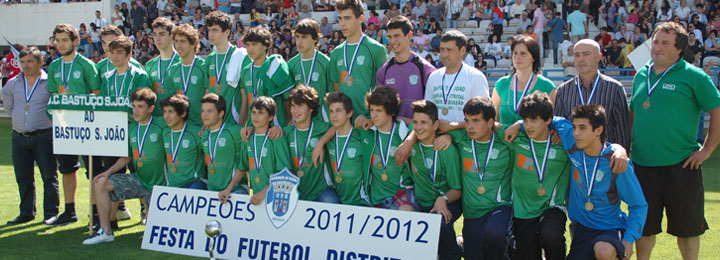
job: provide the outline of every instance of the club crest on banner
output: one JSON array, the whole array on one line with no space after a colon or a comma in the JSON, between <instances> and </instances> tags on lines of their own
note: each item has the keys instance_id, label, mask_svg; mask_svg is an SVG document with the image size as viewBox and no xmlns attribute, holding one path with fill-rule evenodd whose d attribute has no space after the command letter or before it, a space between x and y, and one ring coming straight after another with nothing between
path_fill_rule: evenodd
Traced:
<instances>
[{"instance_id":1,"label":"club crest on banner","mask_svg":"<svg viewBox=\"0 0 720 260\"><path fill-rule=\"evenodd\" d=\"M266 195L265 204L268 217L275 228L279 228L289 221L295 211L299 197L297 186L299 184L300 178L291 173L287 168L286 168L270 176L269 181L269 188Z\"/></svg>"}]
</instances>

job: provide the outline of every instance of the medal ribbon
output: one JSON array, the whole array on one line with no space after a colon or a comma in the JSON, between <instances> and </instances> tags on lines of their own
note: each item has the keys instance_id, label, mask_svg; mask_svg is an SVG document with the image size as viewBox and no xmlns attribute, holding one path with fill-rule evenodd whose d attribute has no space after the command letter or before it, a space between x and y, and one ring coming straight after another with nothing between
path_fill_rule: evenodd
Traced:
<instances>
[{"instance_id":1,"label":"medal ribbon","mask_svg":"<svg viewBox=\"0 0 720 260\"><path fill-rule=\"evenodd\" d=\"M130 68L128 68L128 69L123 75L122 82L121 80L120 88L118 88L117 83L117 69L115 72L113 76L113 90L115 94L115 96L120 96L121 93L124 88L124 83L127 75L130 74Z\"/></svg>"},{"instance_id":2,"label":"medal ribbon","mask_svg":"<svg viewBox=\"0 0 720 260\"><path fill-rule=\"evenodd\" d=\"M447 74L443 74L441 85L442 92L443 104L446 105L447 103L447 99L448 99L454 85L462 69L463 65L462 63L460 67L460 68L456 74L448 90L447 94L446 94L444 86L444 82L445 76Z\"/></svg>"},{"instance_id":3,"label":"medal ribbon","mask_svg":"<svg viewBox=\"0 0 720 260\"><path fill-rule=\"evenodd\" d=\"M256 141L257 135L258 134L254 133L252 145L253 149L253 153L255 160L255 162L254 160L256 170L259 171L262 160L262 149L264 149L264 147L268 139L268 135L269 127L266 131L263 141L261 145L260 154L260 156L258 156L256 146Z\"/></svg>"},{"instance_id":4,"label":"medal ribbon","mask_svg":"<svg viewBox=\"0 0 720 260\"><path fill-rule=\"evenodd\" d=\"M211 143L211 133L212 132L208 133L208 145L210 160L210 164L213 165L216 153L218 140L224 128L225 124L224 122L219 129L218 133L215 139L214 143ZM212 150L210 150L211 148L212 146Z\"/></svg>"},{"instance_id":5,"label":"medal ribbon","mask_svg":"<svg viewBox=\"0 0 720 260\"><path fill-rule=\"evenodd\" d=\"M532 73L527 83L525 88L521 94L520 98L517 97L518 87L518 78L516 73L514 77L513 99L513 108L515 113L517 114L519 109L520 102L518 101L521 100L526 95L530 87L535 76L535 75L536 74Z\"/></svg>"},{"instance_id":6,"label":"medal ribbon","mask_svg":"<svg viewBox=\"0 0 720 260\"><path fill-rule=\"evenodd\" d=\"M170 134L171 142L171 164L175 164L175 163L177 159L178 153L180 146L180 144L186 131L186 129L187 123L185 123L182 130L178 141L176 145L173 139L174 135L172 129Z\"/></svg>"},{"instance_id":7,"label":"medal ribbon","mask_svg":"<svg viewBox=\"0 0 720 260\"><path fill-rule=\"evenodd\" d=\"M309 146L310 139L314 126L314 122L311 122L306 138L302 153L299 152L298 145L297 129L296 127L294 131L295 145L295 152L299 159L299 168L302 168L304 163L305 157L304 155L307 150L308 144Z\"/></svg>"},{"instance_id":8,"label":"medal ribbon","mask_svg":"<svg viewBox=\"0 0 720 260\"><path fill-rule=\"evenodd\" d=\"M183 69L184 65L182 65L183 67L180 68L181 73L183 88L183 94L186 95L189 87L190 82L190 78L192 74L192 72L194 68L195 62L197 61L197 57L195 57L190 67L187 77L185 76L184 69Z\"/></svg>"},{"instance_id":9,"label":"medal ribbon","mask_svg":"<svg viewBox=\"0 0 720 260\"><path fill-rule=\"evenodd\" d=\"M379 134L379 130L376 131L376 136L379 146L378 146L381 158L382 165L384 171L387 167L388 161L390 157L389 154L391 146L392 140L392 138L395 132L396 128L396 123L393 123L391 129L390 135L389 135L387 147L386 152L383 152L382 147L382 142L381 138Z\"/></svg>"},{"instance_id":10,"label":"medal ribbon","mask_svg":"<svg viewBox=\"0 0 720 260\"><path fill-rule=\"evenodd\" d=\"M336 172L339 173L341 168L342 163L344 159L344 155L354 130L354 127L351 126L351 128L346 140L343 146L342 152L337 152L339 151L338 142L339 144L338 137L338 132L336 129L335 138L335 145L336 161L337 163L336 168Z\"/></svg>"},{"instance_id":11,"label":"medal ribbon","mask_svg":"<svg viewBox=\"0 0 720 260\"><path fill-rule=\"evenodd\" d=\"M433 161L433 165L430 173L430 177L433 184L435 183L436 177L436 168L437 164L436 163L438 152L439 151L434 150ZM425 165L425 155L424 151L423 146L424 145L420 144L420 149L423 159L423 163L426 168L430 168Z\"/></svg>"},{"instance_id":12,"label":"medal ribbon","mask_svg":"<svg viewBox=\"0 0 720 260\"><path fill-rule=\"evenodd\" d=\"M138 152L139 156L139 160L142 160L143 157L144 143L146 139L147 135L149 131L149 127L150 127L153 121L153 117L151 116L144 133L142 136L142 138L137 144ZM137 131L137 137L140 137L140 124L138 124Z\"/></svg>"},{"instance_id":13,"label":"medal ribbon","mask_svg":"<svg viewBox=\"0 0 720 260\"><path fill-rule=\"evenodd\" d=\"M489 163L490 158L490 154L492 150L494 143L495 135L493 131L488 147L485 160L485 163L481 172L480 169L479 162L477 158L476 151L476 144L477 142L473 140L472 150L473 154L473 158L477 166L477 170L480 181L481 182L483 181L486 170Z\"/></svg>"},{"instance_id":14,"label":"medal ribbon","mask_svg":"<svg viewBox=\"0 0 720 260\"><path fill-rule=\"evenodd\" d=\"M312 80L312 74L314 70L316 62L317 56L317 51L316 49L313 55L311 66L308 76L306 77L304 66L302 59L300 61L300 65L304 84L309 87ZM359 50L359 46L358 44L358 48Z\"/></svg>"},{"instance_id":15,"label":"medal ribbon","mask_svg":"<svg viewBox=\"0 0 720 260\"><path fill-rule=\"evenodd\" d=\"M257 97L257 93L259 89L259 87L261 80L260 81L261 77L259 76L256 84L253 84L253 89L252 87L253 94L253 98ZM255 67L254 63L252 66L251 64L251 84L255 76L254 71Z\"/></svg>"},{"instance_id":16,"label":"medal ribbon","mask_svg":"<svg viewBox=\"0 0 720 260\"><path fill-rule=\"evenodd\" d=\"M530 139L530 148L533 159L534 166L535 166L538 177L539 182L542 183L544 176L544 175L546 168L549 152L551 145L551 136L549 133L548 137L545 152L542 163L542 168L539 167L538 161L534 147L533 141L534 140Z\"/></svg>"},{"instance_id":17,"label":"medal ribbon","mask_svg":"<svg viewBox=\"0 0 720 260\"><path fill-rule=\"evenodd\" d=\"M216 80L216 84L217 86L221 78L228 57L232 52L234 46L230 45L228 48L228 50L223 58L221 66L218 66L217 62L219 53L216 53L215 60L215 70Z\"/></svg>"},{"instance_id":18,"label":"medal ribbon","mask_svg":"<svg viewBox=\"0 0 720 260\"><path fill-rule=\"evenodd\" d=\"M587 194L588 198L588 202L590 199L591 193L594 186L594 183L597 172L598 167L600 158L599 156L593 168L591 179L588 180L588 173L586 161L586 156L583 150L583 167L585 175L585 179L588 186L588 192Z\"/></svg>"},{"instance_id":19,"label":"medal ribbon","mask_svg":"<svg viewBox=\"0 0 720 260\"><path fill-rule=\"evenodd\" d=\"M61 64L61 79L64 87L68 88L68 82L72 73L73 66L76 59L79 54L76 53L71 63L67 77L65 75L65 67L64 60Z\"/></svg>"},{"instance_id":20,"label":"medal ribbon","mask_svg":"<svg viewBox=\"0 0 720 260\"><path fill-rule=\"evenodd\" d=\"M344 64L346 65L347 71L347 78L351 78L353 68L355 64L356 57L363 41L364 41L365 35L363 34L360 39L357 45L357 47L352 57L351 63L348 63L347 50L348 45L347 40L344 50Z\"/></svg>"},{"instance_id":21,"label":"medal ribbon","mask_svg":"<svg viewBox=\"0 0 720 260\"><path fill-rule=\"evenodd\" d=\"M651 76L653 73L654 64L650 66L648 70L647 83L647 93L648 99L656 87L659 83L666 75L678 62L675 62L675 63L665 70L658 79L655 83L656 84L651 85L651 79L650 81Z\"/></svg>"},{"instance_id":22,"label":"medal ribbon","mask_svg":"<svg viewBox=\"0 0 720 260\"><path fill-rule=\"evenodd\" d=\"M580 76L576 76L576 85L579 97L580 100L582 105L590 104L596 92L597 87L600 81L600 71L597 71L598 75L596 76L594 85L593 86L587 102L584 99L581 90L581 83Z\"/></svg>"},{"instance_id":23,"label":"medal ribbon","mask_svg":"<svg viewBox=\"0 0 720 260\"><path fill-rule=\"evenodd\" d=\"M35 91L37 86L40 81L40 77L38 75L38 77L29 94L28 95L27 84L27 78L25 77L23 77L23 83L24 87L25 99L26 103L29 103L30 100Z\"/></svg>"},{"instance_id":24,"label":"medal ribbon","mask_svg":"<svg viewBox=\"0 0 720 260\"><path fill-rule=\"evenodd\" d=\"M158 75L160 82L160 84L164 86L165 77L163 77L163 72L161 64L162 62L162 58L158 59ZM169 72L170 68L173 63L173 61L175 58L177 54L174 50L173 53L173 54L169 61L169 63L166 69L165 70L165 75L169 74Z\"/></svg>"}]
</instances>

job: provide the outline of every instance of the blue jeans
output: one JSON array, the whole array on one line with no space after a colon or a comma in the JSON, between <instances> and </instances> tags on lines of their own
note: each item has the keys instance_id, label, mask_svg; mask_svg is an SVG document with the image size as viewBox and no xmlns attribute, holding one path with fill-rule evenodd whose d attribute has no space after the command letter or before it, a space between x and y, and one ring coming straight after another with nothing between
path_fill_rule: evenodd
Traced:
<instances>
[{"instance_id":1,"label":"blue jeans","mask_svg":"<svg viewBox=\"0 0 720 260\"><path fill-rule=\"evenodd\" d=\"M231 193L236 194L240 194L249 195L249 193L245 186L239 186L239 188Z\"/></svg>"},{"instance_id":2,"label":"blue jeans","mask_svg":"<svg viewBox=\"0 0 720 260\"><path fill-rule=\"evenodd\" d=\"M230 14L241 13L242 7L238 7L230 6Z\"/></svg>"},{"instance_id":3,"label":"blue jeans","mask_svg":"<svg viewBox=\"0 0 720 260\"><path fill-rule=\"evenodd\" d=\"M37 163L43 182L44 191L43 208L43 213L46 218L58 215L59 201L59 189L56 159L53 153L53 146L52 131L48 130L45 132L28 136L12 131L12 159L14 171L20 197L20 214L24 216L35 216L36 212L36 194L34 174L34 169L35 163Z\"/></svg>"},{"instance_id":4,"label":"blue jeans","mask_svg":"<svg viewBox=\"0 0 720 260\"><path fill-rule=\"evenodd\" d=\"M453 18L446 18L447 29L448 28L453 28L451 29L457 28L457 21L452 19Z\"/></svg>"},{"instance_id":5,"label":"blue jeans","mask_svg":"<svg viewBox=\"0 0 720 260\"><path fill-rule=\"evenodd\" d=\"M92 45L93 48L92 49L93 54L89 56L94 56L95 52L98 52L99 54L103 54L102 44L99 40L98 42L93 42Z\"/></svg>"},{"instance_id":6,"label":"blue jeans","mask_svg":"<svg viewBox=\"0 0 720 260\"><path fill-rule=\"evenodd\" d=\"M329 203L337 204L339 203L339 199L337 194L335 190L330 188L328 188L319 195L314 201L318 202Z\"/></svg>"},{"instance_id":7,"label":"blue jeans","mask_svg":"<svg viewBox=\"0 0 720 260\"><path fill-rule=\"evenodd\" d=\"M512 227L512 209L508 206L500 206L490 211L480 218L472 219L465 218L463 227L464 251L464 257L466 260L477 259L507 259L510 255L509 246L513 244Z\"/></svg>"},{"instance_id":8,"label":"blue jeans","mask_svg":"<svg viewBox=\"0 0 720 260\"><path fill-rule=\"evenodd\" d=\"M207 184L201 180L196 180L183 186L183 188L192 189L202 190L206 190L207 188Z\"/></svg>"},{"instance_id":9,"label":"blue jeans","mask_svg":"<svg viewBox=\"0 0 720 260\"><path fill-rule=\"evenodd\" d=\"M457 200L457 201L447 204L447 208L452 214L452 218L450 223L445 223L444 219L441 220L441 226L438 249L439 260L460 260L461 258L462 252L461 248L457 245L456 238L456 233L454 229L454 225L455 221L459 218L462 213L462 209L461 207L462 203L461 200ZM427 208L422 209L423 212L429 212L432 208L432 206Z\"/></svg>"},{"instance_id":10,"label":"blue jeans","mask_svg":"<svg viewBox=\"0 0 720 260\"><path fill-rule=\"evenodd\" d=\"M553 39L552 38L553 50L553 60L555 65L559 64L558 63L558 55L559 45L562 40L562 39L557 40Z\"/></svg>"}]
</instances>

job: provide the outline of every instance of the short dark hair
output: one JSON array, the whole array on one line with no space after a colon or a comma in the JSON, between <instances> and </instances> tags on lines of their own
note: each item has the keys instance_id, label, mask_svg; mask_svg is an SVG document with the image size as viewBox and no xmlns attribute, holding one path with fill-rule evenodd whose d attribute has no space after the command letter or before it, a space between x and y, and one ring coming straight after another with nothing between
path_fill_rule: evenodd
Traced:
<instances>
[{"instance_id":1,"label":"short dark hair","mask_svg":"<svg viewBox=\"0 0 720 260\"><path fill-rule=\"evenodd\" d=\"M307 35L311 36L313 40L317 41L319 44L319 41L323 36L320 31L320 28L318 22L311 18L304 18L295 25L294 34L300 34Z\"/></svg>"},{"instance_id":2,"label":"short dark hair","mask_svg":"<svg viewBox=\"0 0 720 260\"><path fill-rule=\"evenodd\" d=\"M178 115L186 114L183 118L184 121L187 121L189 114L188 110L189 108L189 100L187 96L180 94L175 94L160 101L159 105L163 108L168 107L172 107Z\"/></svg>"},{"instance_id":3,"label":"short dark hair","mask_svg":"<svg viewBox=\"0 0 720 260\"><path fill-rule=\"evenodd\" d=\"M369 110L371 104L372 105L381 106L385 109L386 113L392 117L394 122L396 120L399 113L400 107L400 100L399 95L397 91L394 87L390 87L380 86L382 87L377 87L371 92L366 94L366 106Z\"/></svg>"},{"instance_id":4,"label":"short dark hair","mask_svg":"<svg viewBox=\"0 0 720 260\"><path fill-rule=\"evenodd\" d=\"M208 27L212 26L217 25L220 27L223 32L232 29L233 22L233 18L228 14L223 12L217 11L213 11L204 17L205 25Z\"/></svg>"},{"instance_id":5,"label":"short dark hair","mask_svg":"<svg viewBox=\"0 0 720 260\"><path fill-rule=\"evenodd\" d=\"M464 34L457 30L453 29L454 30L449 30L443 33L441 37L441 42L447 42L454 41L456 46L460 49L467 46L467 38Z\"/></svg>"},{"instance_id":6,"label":"short dark hair","mask_svg":"<svg viewBox=\"0 0 720 260\"><path fill-rule=\"evenodd\" d=\"M406 17L401 15L399 15L392 18L388 21L386 26L387 30L396 29L401 29L404 35L406 35L413 30L413 25L411 21Z\"/></svg>"},{"instance_id":7,"label":"short dark hair","mask_svg":"<svg viewBox=\"0 0 720 260\"><path fill-rule=\"evenodd\" d=\"M604 130L601 134L601 141L605 142L606 138L607 118L605 110L603 106L596 104L589 104L587 105L579 105L573 108L571 116L572 120L577 119L588 119L592 128L592 130L596 130L598 127L602 126Z\"/></svg>"},{"instance_id":8,"label":"short dark hair","mask_svg":"<svg viewBox=\"0 0 720 260\"><path fill-rule=\"evenodd\" d=\"M263 109L267 111L270 116L275 116L277 107L275 102L271 97L263 96L259 96L253 101L251 105L251 109L253 108L258 110L262 110Z\"/></svg>"},{"instance_id":9,"label":"short dark hair","mask_svg":"<svg viewBox=\"0 0 720 260\"><path fill-rule=\"evenodd\" d=\"M364 14L364 9L363 4L361 0L337 0L335 4L335 9L339 12L343 10L351 9L356 18L359 17Z\"/></svg>"},{"instance_id":10,"label":"short dark hair","mask_svg":"<svg viewBox=\"0 0 720 260\"><path fill-rule=\"evenodd\" d=\"M201 104L208 103L213 103L215 106L216 110L217 110L219 114L221 112L226 113L226 109L227 105L225 98L214 93L209 93L205 95L200 100Z\"/></svg>"},{"instance_id":11,"label":"short dark hair","mask_svg":"<svg viewBox=\"0 0 720 260\"><path fill-rule=\"evenodd\" d=\"M151 26L152 29L159 28L163 28L169 33L171 33L173 28L175 27L175 24L169 19L165 17L157 17L153 22Z\"/></svg>"},{"instance_id":12,"label":"short dark hair","mask_svg":"<svg viewBox=\"0 0 720 260\"><path fill-rule=\"evenodd\" d=\"M436 105L432 102L428 100L418 100L411 103L411 106L413 113L422 113L428 115L431 120L434 124L438 119L438 109Z\"/></svg>"},{"instance_id":13,"label":"short dark hair","mask_svg":"<svg viewBox=\"0 0 720 260\"><path fill-rule=\"evenodd\" d=\"M544 92L537 91L529 95L522 98L519 109L518 113L522 119L528 118L532 119L539 118L543 120L547 121L551 119L553 115L553 105L548 94Z\"/></svg>"},{"instance_id":14,"label":"short dark hair","mask_svg":"<svg viewBox=\"0 0 720 260\"><path fill-rule=\"evenodd\" d=\"M129 38L124 36L120 36L110 42L108 45L109 50L111 51L115 49L123 49L127 55L131 54L131 50L133 49L133 43Z\"/></svg>"},{"instance_id":15,"label":"short dark hair","mask_svg":"<svg viewBox=\"0 0 720 260\"><path fill-rule=\"evenodd\" d=\"M668 33L674 32L676 37L675 38L675 46L677 49L684 50L688 48L688 34L684 27L680 24L675 22L665 22L658 25L655 29L653 33L653 38L658 31L662 31Z\"/></svg>"},{"instance_id":16,"label":"short dark hair","mask_svg":"<svg viewBox=\"0 0 720 260\"><path fill-rule=\"evenodd\" d=\"M103 36L110 35L119 36L124 35L123 33L117 26L113 25L106 25L100 29L99 33L101 37Z\"/></svg>"},{"instance_id":17,"label":"short dark hair","mask_svg":"<svg viewBox=\"0 0 720 260\"><path fill-rule=\"evenodd\" d=\"M79 33L76 28L69 24L62 23L57 25L56 26L53 32L53 37L60 33L67 33L72 42L78 39L79 39Z\"/></svg>"},{"instance_id":18,"label":"short dark hair","mask_svg":"<svg viewBox=\"0 0 720 260\"><path fill-rule=\"evenodd\" d=\"M300 105L301 104L306 104L312 111L311 117L315 117L319 112L319 95L317 91L312 87L307 86L303 84L299 84L289 92L288 101L289 99L290 104Z\"/></svg>"},{"instance_id":19,"label":"short dark hair","mask_svg":"<svg viewBox=\"0 0 720 260\"><path fill-rule=\"evenodd\" d=\"M257 42L268 48L269 51L272 41L272 33L268 29L261 26L257 26L249 29L242 39L243 43L246 44L249 42Z\"/></svg>"},{"instance_id":20,"label":"short dark hair","mask_svg":"<svg viewBox=\"0 0 720 260\"><path fill-rule=\"evenodd\" d=\"M520 35L515 37L511 46L511 51L514 51L517 45L522 44L527 48L531 55L534 60L532 65L532 69L534 73L538 73L540 71L541 65L542 60L540 56L540 48L537 41L533 38L529 36L524 35ZM513 67L513 74L517 70Z\"/></svg>"},{"instance_id":21,"label":"short dark hair","mask_svg":"<svg viewBox=\"0 0 720 260\"><path fill-rule=\"evenodd\" d=\"M486 121L490 119L496 119L496 111L490 98L477 96L470 99L468 101L463 108L463 113L467 115L476 115L481 114Z\"/></svg>"},{"instance_id":22,"label":"short dark hair","mask_svg":"<svg viewBox=\"0 0 720 260\"><path fill-rule=\"evenodd\" d=\"M155 103L157 99L157 95L149 88L140 88L131 92L130 97L131 102L140 101L141 101L145 102L148 106L149 107L155 105Z\"/></svg>"},{"instance_id":23,"label":"short dark hair","mask_svg":"<svg viewBox=\"0 0 720 260\"><path fill-rule=\"evenodd\" d=\"M29 47L27 47L23 49L22 50L19 54L19 58L22 58L28 55L32 55L35 60L39 62L41 62L43 58L43 56L39 49L33 46Z\"/></svg>"},{"instance_id":24,"label":"short dark hair","mask_svg":"<svg viewBox=\"0 0 720 260\"><path fill-rule=\"evenodd\" d=\"M325 97L325 102L328 106L333 103L339 103L343 104L343 107L347 113L354 111L353 110L353 106L352 101L349 96L342 92L337 91L329 94Z\"/></svg>"}]
</instances>

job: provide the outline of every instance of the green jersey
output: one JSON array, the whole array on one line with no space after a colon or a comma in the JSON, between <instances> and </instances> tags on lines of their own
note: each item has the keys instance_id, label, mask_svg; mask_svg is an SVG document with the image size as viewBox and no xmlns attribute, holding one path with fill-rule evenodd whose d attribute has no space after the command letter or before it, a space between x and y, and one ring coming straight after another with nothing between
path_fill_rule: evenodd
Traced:
<instances>
[{"instance_id":1,"label":"green jersey","mask_svg":"<svg viewBox=\"0 0 720 260\"><path fill-rule=\"evenodd\" d=\"M130 64L126 72L121 74L118 74L116 69L106 72L102 77L101 91L100 95L105 96L122 96L129 97L131 92L140 88L150 88L150 82L147 74L141 67L137 67L134 65Z\"/></svg>"},{"instance_id":2,"label":"green jersey","mask_svg":"<svg viewBox=\"0 0 720 260\"><path fill-rule=\"evenodd\" d=\"M383 132L378 129L374 129L374 138L372 143L371 168L370 194L372 206L382 203L387 198L392 198L399 190L411 188L412 183L410 170L407 163L403 163L400 167L396 165L394 155L397 148L405 138L409 131L407 127L403 121L398 120L393 125L390 132Z\"/></svg>"},{"instance_id":3,"label":"green jersey","mask_svg":"<svg viewBox=\"0 0 720 260\"><path fill-rule=\"evenodd\" d=\"M292 162L291 171L301 178L298 187L298 191L302 200L314 201L320 194L328 188L330 182L325 176L329 177L330 173L329 167L327 162L319 164L319 167L314 167L311 160L312 156L312 152L318 141L329 129L329 125L321 120L316 119L312 122L310 127L306 129L299 129L295 126L289 125L284 129L284 135L288 140Z\"/></svg>"},{"instance_id":4,"label":"green jersey","mask_svg":"<svg viewBox=\"0 0 720 260\"><path fill-rule=\"evenodd\" d=\"M75 56L71 62L64 62L62 58L54 60L48 67L48 91L51 93L66 94L89 94L94 90L100 90L100 78L93 62L83 56L76 53Z\"/></svg>"},{"instance_id":5,"label":"green jersey","mask_svg":"<svg viewBox=\"0 0 720 260\"><path fill-rule=\"evenodd\" d=\"M229 46L227 53L221 53L214 51L205 58L205 71L207 72L208 84L206 86L208 93L215 93L222 97L226 100L227 108L224 117L224 122L228 123L237 124L232 114L237 114L235 103L235 99L237 95L237 88L227 83L226 77L228 69L228 64L236 48L235 46Z\"/></svg>"},{"instance_id":6,"label":"green jersey","mask_svg":"<svg viewBox=\"0 0 720 260\"><path fill-rule=\"evenodd\" d=\"M443 151L435 151L433 145L425 145L418 141L412 148L410 159L410 167L412 171L412 179L415 186L415 196L421 208L426 209L432 208L438 197L449 192L451 189L462 190L462 182L460 174L460 162L457 150L454 145Z\"/></svg>"},{"instance_id":7,"label":"green jersey","mask_svg":"<svg viewBox=\"0 0 720 260\"><path fill-rule=\"evenodd\" d=\"M346 94L352 99L353 103L354 115L363 115L369 118L369 113L365 105L365 95L374 89L376 81L376 73L381 66L386 62L388 57L386 48L381 44L369 37L363 35L358 43L350 44L346 41L341 44L333 50L330 56L331 62L329 73L331 82L340 84L340 91Z\"/></svg>"},{"instance_id":8,"label":"green jersey","mask_svg":"<svg viewBox=\"0 0 720 260\"><path fill-rule=\"evenodd\" d=\"M202 136L198 134L200 131L200 127L187 123L182 130L175 131L168 127L163 132L164 147L167 161L168 183L170 187L183 187L190 183L198 180L207 176L203 162L203 155Z\"/></svg>"},{"instance_id":9,"label":"green jersey","mask_svg":"<svg viewBox=\"0 0 720 260\"><path fill-rule=\"evenodd\" d=\"M654 72L650 72L651 63L638 70L633 82L633 91L630 104L630 108L633 113L632 156L632 161L639 165L653 167L673 165L683 161L702 145L696 141L701 111L710 111L720 106L720 95L711 78L701 69L680 59L673 67L668 69L664 77ZM656 86L648 98L648 87ZM648 86L648 77L650 77L650 86Z\"/></svg>"},{"instance_id":10,"label":"green jersey","mask_svg":"<svg viewBox=\"0 0 720 260\"><path fill-rule=\"evenodd\" d=\"M242 70L241 83L247 95L248 105L247 103L248 110L247 121L246 125L251 126L250 115L251 111L250 107L255 97L264 96L272 97L275 100L277 109L274 124L283 127L287 124L287 119L284 108L284 102L289 92L294 86L287 63L278 55L270 55L261 66L250 64Z\"/></svg>"},{"instance_id":11,"label":"green jersey","mask_svg":"<svg viewBox=\"0 0 720 260\"><path fill-rule=\"evenodd\" d=\"M163 114L162 108L159 104L160 101L172 95L173 93L165 90L165 81L169 73L171 66L180 62L180 58L175 51L170 59L162 59L159 55L146 63L145 67L145 71L147 72L153 91L157 94L157 98L155 107L153 113L154 116L162 116Z\"/></svg>"},{"instance_id":12,"label":"green jersey","mask_svg":"<svg viewBox=\"0 0 720 260\"><path fill-rule=\"evenodd\" d=\"M301 54L297 55L288 61L290 72L295 84L302 84L313 87L317 91L320 98L319 104L320 106L317 116L326 122L329 122L329 110L324 101L324 98L326 94L334 91L328 75L328 71L330 67L330 60L328 56L316 50L312 59L302 59Z\"/></svg>"},{"instance_id":13,"label":"green jersey","mask_svg":"<svg viewBox=\"0 0 720 260\"><path fill-rule=\"evenodd\" d=\"M158 118L153 118L146 124L140 124L136 122L129 123L129 147L133 156L132 160L138 179L145 189L152 191L153 186L158 185L163 186L167 184L165 177L165 154L163 138L163 132L166 127L163 121Z\"/></svg>"},{"instance_id":14,"label":"green jersey","mask_svg":"<svg viewBox=\"0 0 720 260\"><path fill-rule=\"evenodd\" d=\"M243 152L242 145L242 140L239 135L240 129L237 125L224 123L219 130L212 131L207 130L203 132L202 140L205 166L207 166L208 180L207 189L213 191L219 191L223 190L227 187L235 173L236 168L241 161ZM240 188L240 185L232 189Z\"/></svg>"},{"instance_id":15,"label":"green jersey","mask_svg":"<svg viewBox=\"0 0 720 260\"><path fill-rule=\"evenodd\" d=\"M566 200L568 193L572 164L566 153L562 144L551 144L548 150L547 146L549 138L544 141L533 141L522 131L514 142L507 145L514 150L515 161L511 180L511 184L514 216L521 219L528 219L538 217L546 210L552 208L566 208ZM541 182L539 177L538 168L542 168L544 173ZM499 133L504 133L505 126L500 128ZM546 166L543 166L543 161L547 158ZM534 154L531 150L531 141Z\"/></svg>"},{"instance_id":16,"label":"green jersey","mask_svg":"<svg viewBox=\"0 0 720 260\"><path fill-rule=\"evenodd\" d=\"M519 103L523 97L538 91L550 94L555 88L553 82L541 75L536 75L537 80L534 86L524 93L519 89L516 93L514 90L514 74L512 74L499 79L495 85L497 93L501 99L500 108L498 114L498 121L502 124L510 125L521 119L513 105L519 107ZM525 86L518 86L518 88L523 87L527 87Z\"/></svg>"},{"instance_id":17,"label":"green jersey","mask_svg":"<svg viewBox=\"0 0 720 260\"><path fill-rule=\"evenodd\" d=\"M332 176L340 202L343 204L369 206L370 204L368 192L369 173L368 170L370 153L366 153L367 149L367 145L372 137L369 132L359 129L351 128L350 134L342 136L337 135L325 145L329 152L329 159L331 163Z\"/></svg>"},{"instance_id":18,"label":"green jersey","mask_svg":"<svg viewBox=\"0 0 720 260\"><path fill-rule=\"evenodd\" d=\"M503 140L503 134L495 132L493 142L478 142L470 138L465 129L448 132L459 151L460 161L462 165L462 178L463 192L462 199L464 216L469 219L480 218L497 207L511 204L511 190L510 183L513 167L513 152Z\"/></svg>"},{"instance_id":19,"label":"green jersey","mask_svg":"<svg viewBox=\"0 0 720 260\"><path fill-rule=\"evenodd\" d=\"M115 67L109 59L110 58L105 58L99 62L95 65L100 77L106 73L115 69ZM139 68L143 68L143 65L138 62L138 61L131 57L129 61L129 63Z\"/></svg>"},{"instance_id":20,"label":"green jersey","mask_svg":"<svg viewBox=\"0 0 720 260\"><path fill-rule=\"evenodd\" d=\"M170 70L169 77L166 81L166 90L173 94L183 94L188 97L190 105L188 118L188 122L198 126L202 125L200 114L201 110L201 103L200 101L206 92L207 78L207 74L205 71L204 60L198 57L195 57L191 65L186 65L179 63L172 65Z\"/></svg>"},{"instance_id":21,"label":"green jersey","mask_svg":"<svg viewBox=\"0 0 720 260\"><path fill-rule=\"evenodd\" d=\"M253 134L247 142L243 142L243 146L245 151L242 155L238 168L244 171L248 171L251 185L254 193L262 191L269 183L269 176L291 166L287 140L285 135L275 140L268 138L266 134Z\"/></svg>"}]
</instances>

